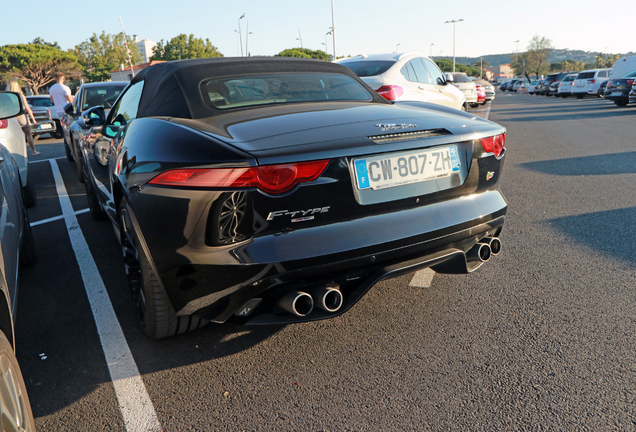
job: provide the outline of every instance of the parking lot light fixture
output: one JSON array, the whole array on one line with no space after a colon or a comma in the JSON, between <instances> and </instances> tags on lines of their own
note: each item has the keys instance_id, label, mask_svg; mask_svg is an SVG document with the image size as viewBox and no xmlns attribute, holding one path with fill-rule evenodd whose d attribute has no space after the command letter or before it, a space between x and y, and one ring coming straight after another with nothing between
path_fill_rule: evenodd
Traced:
<instances>
[{"instance_id":1,"label":"parking lot light fixture","mask_svg":"<svg viewBox=\"0 0 636 432\"><path fill-rule=\"evenodd\" d=\"M453 72L455 72L455 66L456 62L455 57L455 25L457 22L461 22L465 21L462 19L458 19L460 20L451 20L444 22L447 23L452 23L453 25Z\"/></svg>"},{"instance_id":2,"label":"parking lot light fixture","mask_svg":"<svg viewBox=\"0 0 636 432\"><path fill-rule=\"evenodd\" d=\"M243 56L243 52L242 39L241 29L240 20L244 18L245 17L245 13L244 13L239 17L238 21L239 31L239 36L241 48L241 56Z\"/></svg>"}]
</instances>

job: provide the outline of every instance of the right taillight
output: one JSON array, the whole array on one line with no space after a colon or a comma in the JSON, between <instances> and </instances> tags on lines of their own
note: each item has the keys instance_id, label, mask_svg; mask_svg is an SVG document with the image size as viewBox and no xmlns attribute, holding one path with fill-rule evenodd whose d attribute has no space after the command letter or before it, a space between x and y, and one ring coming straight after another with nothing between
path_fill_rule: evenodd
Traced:
<instances>
[{"instance_id":1,"label":"right taillight","mask_svg":"<svg viewBox=\"0 0 636 432\"><path fill-rule=\"evenodd\" d=\"M632 85L636 80L632 79L628 79L626 80L628 85Z\"/></svg>"},{"instance_id":2,"label":"right taillight","mask_svg":"<svg viewBox=\"0 0 636 432\"><path fill-rule=\"evenodd\" d=\"M8 127L8 120L6 119L2 120L0 120L0 129L4 129Z\"/></svg>"},{"instance_id":3,"label":"right taillight","mask_svg":"<svg viewBox=\"0 0 636 432\"><path fill-rule=\"evenodd\" d=\"M505 147L505 133L487 138L482 138L480 141L485 152L489 153L493 153L497 158L501 156Z\"/></svg>"},{"instance_id":4,"label":"right taillight","mask_svg":"<svg viewBox=\"0 0 636 432\"><path fill-rule=\"evenodd\" d=\"M404 92L401 86L394 85L387 85L379 88L376 92L386 99L392 101L397 100L397 98L401 96Z\"/></svg>"}]
</instances>

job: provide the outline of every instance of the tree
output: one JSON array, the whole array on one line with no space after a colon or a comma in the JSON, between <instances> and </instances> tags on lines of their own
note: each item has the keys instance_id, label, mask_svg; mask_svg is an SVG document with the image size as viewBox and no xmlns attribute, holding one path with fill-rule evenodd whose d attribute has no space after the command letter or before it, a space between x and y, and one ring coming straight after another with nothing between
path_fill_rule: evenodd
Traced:
<instances>
[{"instance_id":1,"label":"tree","mask_svg":"<svg viewBox=\"0 0 636 432\"><path fill-rule=\"evenodd\" d=\"M288 57L307 58L320 59L318 60L330 61L330 56L325 52L321 50L313 50L306 48L294 48L290 49L286 49L275 55L277 57Z\"/></svg>"},{"instance_id":2,"label":"tree","mask_svg":"<svg viewBox=\"0 0 636 432\"><path fill-rule=\"evenodd\" d=\"M527 51L519 56L518 57L521 61L521 71L518 70L517 65L512 64L515 68L515 72L519 75L523 74L524 63L525 61L525 70L526 72L537 76L546 74L549 70L549 65L547 61L547 56L551 53L554 48L552 45L551 40L546 38L535 35L531 40L527 48Z\"/></svg>"},{"instance_id":3,"label":"tree","mask_svg":"<svg viewBox=\"0 0 636 432\"><path fill-rule=\"evenodd\" d=\"M72 74L78 71L77 59L73 53L63 51L55 44L44 44L38 37L33 43L23 44L7 45L0 47L0 74L4 80L15 79L21 81L30 88L35 94L39 94L40 88L54 81L56 72L60 71L66 74Z\"/></svg>"},{"instance_id":4,"label":"tree","mask_svg":"<svg viewBox=\"0 0 636 432\"><path fill-rule=\"evenodd\" d=\"M101 35L93 34L90 38L75 47L76 53L82 68L82 72L89 82L98 81L105 81L111 78L110 72L119 69L120 65L129 63L123 32L115 35L107 34L103 30ZM127 36L126 37L133 65L138 63L143 59L140 54L138 48L131 37Z\"/></svg>"},{"instance_id":5,"label":"tree","mask_svg":"<svg viewBox=\"0 0 636 432\"><path fill-rule=\"evenodd\" d=\"M180 34L164 44L164 39L159 41L153 49L153 54L150 60L163 60L165 61L186 59L219 57L224 57L219 51L217 47L213 46L208 39L195 38L193 34L188 35Z\"/></svg>"},{"instance_id":6,"label":"tree","mask_svg":"<svg viewBox=\"0 0 636 432\"><path fill-rule=\"evenodd\" d=\"M451 60L447 59L439 59L435 60L435 62L438 66L442 72L452 72L452 68L453 64Z\"/></svg>"}]
</instances>

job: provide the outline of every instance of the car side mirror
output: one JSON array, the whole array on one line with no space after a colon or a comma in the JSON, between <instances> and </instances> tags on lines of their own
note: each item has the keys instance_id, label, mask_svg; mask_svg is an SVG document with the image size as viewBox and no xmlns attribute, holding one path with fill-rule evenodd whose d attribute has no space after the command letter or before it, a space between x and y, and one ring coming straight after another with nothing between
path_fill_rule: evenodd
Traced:
<instances>
[{"instance_id":1,"label":"car side mirror","mask_svg":"<svg viewBox=\"0 0 636 432\"><path fill-rule=\"evenodd\" d=\"M64 106L63 110L66 114L71 115L73 115L75 112L72 103L68 103Z\"/></svg>"},{"instance_id":2,"label":"car side mirror","mask_svg":"<svg viewBox=\"0 0 636 432\"><path fill-rule=\"evenodd\" d=\"M82 114L84 122L88 126L102 126L106 121L106 116L104 108L100 106L96 106L89 109Z\"/></svg>"},{"instance_id":3,"label":"car side mirror","mask_svg":"<svg viewBox=\"0 0 636 432\"><path fill-rule=\"evenodd\" d=\"M25 107L22 105L22 101L18 93L11 92L5 91L0 91L0 120L3 120L15 117L25 112Z\"/></svg>"},{"instance_id":4,"label":"car side mirror","mask_svg":"<svg viewBox=\"0 0 636 432\"><path fill-rule=\"evenodd\" d=\"M446 82L449 83L454 83L454 76L450 73L445 73Z\"/></svg>"},{"instance_id":5,"label":"car side mirror","mask_svg":"<svg viewBox=\"0 0 636 432\"><path fill-rule=\"evenodd\" d=\"M102 135L112 139L116 137L116 136L119 132L121 130L122 126L118 125L114 125L110 124L112 125L106 125L102 127Z\"/></svg>"}]
</instances>

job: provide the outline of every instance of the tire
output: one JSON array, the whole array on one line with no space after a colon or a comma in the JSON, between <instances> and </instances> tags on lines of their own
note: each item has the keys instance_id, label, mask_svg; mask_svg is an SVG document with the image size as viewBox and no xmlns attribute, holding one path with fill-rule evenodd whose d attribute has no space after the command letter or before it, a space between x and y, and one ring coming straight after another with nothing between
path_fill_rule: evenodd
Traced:
<instances>
[{"instance_id":1,"label":"tire","mask_svg":"<svg viewBox=\"0 0 636 432\"><path fill-rule=\"evenodd\" d=\"M142 242L137 235L136 222L125 197L119 205L118 217L119 221L121 244L126 273L133 298L137 318L140 328L145 335L153 339L159 339L179 334L202 327L209 322L195 315L187 316L178 316L172 307L151 259L146 255Z\"/></svg>"},{"instance_id":2,"label":"tire","mask_svg":"<svg viewBox=\"0 0 636 432\"><path fill-rule=\"evenodd\" d=\"M24 228L22 236L22 242L20 252L20 265L25 266L29 266L34 264L37 260L36 249L31 227L27 212L24 209Z\"/></svg>"},{"instance_id":3,"label":"tire","mask_svg":"<svg viewBox=\"0 0 636 432\"><path fill-rule=\"evenodd\" d=\"M622 107L623 107L627 106L628 102L621 101L615 100L614 102L617 106Z\"/></svg>"},{"instance_id":4,"label":"tire","mask_svg":"<svg viewBox=\"0 0 636 432\"><path fill-rule=\"evenodd\" d=\"M575 95L577 99L583 99L584 95L582 94L577 94Z\"/></svg>"},{"instance_id":5,"label":"tire","mask_svg":"<svg viewBox=\"0 0 636 432\"><path fill-rule=\"evenodd\" d=\"M65 137L63 137L64 139L64 146L67 160L71 162L75 161L74 160L73 155L70 150L70 147Z\"/></svg>"},{"instance_id":6,"label":"tire","mask_svg":"<svg viewBox=\"0 0 636 432\"><path fill-rule=\"evenodd\" d=\"M27 167L27 181L26 185L22 188L23 200L25 207L30 208L36 205L37 201L37 195L32 181L32 177L29 172L29 170Z\"/></svg>"},{"instance_id":7,"label":"tire","mask_svg":"<svg viewBox=\"0 0 636 432\"><path fill-rule=\"evenodd\" d=\"M3 396L0 400L1 406L3 430L12 431L22 431L26 432L35 431L35 424L24 380L12 346L4 333L0 331L0 386L4 391L2 392Z\"/></svg>"},{"instance_id":8,"label":"tire","mask_svg":"<svg viewBox=\"0 0 636 432\"><path fill-rule=\"evenodd\" d=\"M90 212L92 218L96 220L103 220L107 218L107 214L103 209L100 203L94 188L91 181L84 172L84 181L88 204Z\"/></svg>"},{"instance_id":9,"label":"tire","mask_svg":"<svg viewBox=\"0 0 636 432\"><path fill-rule=\"evenodd\" d=\"M79 183L84 183L84 175L80 159L78 153L77 147L74 141L71 137L71 144L74 158L76 166L76 172Z\"/></svg>"}]
</instances>

